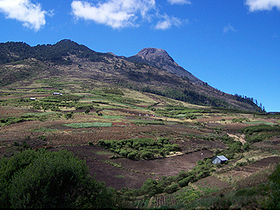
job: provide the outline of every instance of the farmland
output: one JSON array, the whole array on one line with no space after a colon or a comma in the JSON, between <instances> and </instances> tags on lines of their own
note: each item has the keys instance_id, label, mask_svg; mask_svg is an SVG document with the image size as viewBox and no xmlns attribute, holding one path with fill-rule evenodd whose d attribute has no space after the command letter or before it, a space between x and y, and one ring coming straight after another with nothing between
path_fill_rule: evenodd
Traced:
<instances>
[{"instance_id":1,"label":"farmland","mask_svg":"<svg viewBox=\"0 0 280 221\"><path fill-rule=\"evenodd\" d=\"M258 204L253 204L255 198L249 197L246 205L241 204L241 198L249 192L248 188L260 198L265 198L264 187L259 185L268 182L268 176L272 173L280 159L280 116L261 113L235 111L196 105L167 98L162 96L120 87L112 87L100 86L83 90L75 84L62 82L55 79L50 81L46 80L37 80L29 87L20 87L15 90L7 87L0 90L0 157L10 157L27 150L46 150L52 152L58 152L62 150L71 152L80 159L85 161L91 175L95 177L97 181L104 182L106 186L114 188L125 202L125 208L141 209L156 208L195 209L199 208L212 209L222 208L221 201L226 201L225 208L263 208ZM225 165L212 165L211 158L217 155L225 155L229 160ZM57 91L62 95L53 95ZM240 191L235 194L233 190Z\"/></svg>"}]
</instances>

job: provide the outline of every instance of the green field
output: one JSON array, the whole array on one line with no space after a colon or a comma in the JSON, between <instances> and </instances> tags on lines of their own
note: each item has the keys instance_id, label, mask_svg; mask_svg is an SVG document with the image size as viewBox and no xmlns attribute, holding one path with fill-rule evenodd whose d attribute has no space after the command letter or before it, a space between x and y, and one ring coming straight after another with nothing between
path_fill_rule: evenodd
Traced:
<instances>
[{"instance_id":1,"label":"green field","mask_svg":"<svg viewBox=\"0 0 280 221\"><path fill-rule=\"evenodd\" d=\"M112 123L96 122L92 122L94 123L77 123L65 124L63 125L69 127L74 128L84 128L99 127L111 127L112 125Z\"/></svg>"}]
</instances>

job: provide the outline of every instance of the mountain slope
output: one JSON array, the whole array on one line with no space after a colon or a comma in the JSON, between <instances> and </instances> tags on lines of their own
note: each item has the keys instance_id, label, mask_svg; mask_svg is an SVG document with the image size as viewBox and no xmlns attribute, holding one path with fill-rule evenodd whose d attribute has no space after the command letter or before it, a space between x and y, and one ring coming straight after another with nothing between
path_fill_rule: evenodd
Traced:
<instances>
[{"instance_id":1,"label":"mountain slope","mask_svg":"<svg viewBox=\"0 0 280 221\"><path fill-rule=\"evenodd\" d=\"M84 90L89 90L93 88L102 86L111 87L123 87L132 89L161 95L195 104L250 111L260 111L259 107L253 103L252 99L246 99L221 92L198 79L190 73L179 66L164 50L158 49L144 49L135 56L128 58L116 56L110 53L98 53L84 46L69 40L63 40L53 45L40 45L32 47L24 43L19 43L11 42L0 44L0 86L16 87L23 84L26 85L42 79L49 80L55 77L62 83L74 81L76 86L78 86Z\"/></svg>"}]
</instances>

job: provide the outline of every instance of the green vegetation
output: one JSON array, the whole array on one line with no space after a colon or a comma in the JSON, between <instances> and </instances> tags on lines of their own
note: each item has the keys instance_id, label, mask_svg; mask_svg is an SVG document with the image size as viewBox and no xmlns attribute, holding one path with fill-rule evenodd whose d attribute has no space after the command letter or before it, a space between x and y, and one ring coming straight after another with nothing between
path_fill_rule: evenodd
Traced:
<instances>
[{"instance_id":1,"label":"green vegetation","mask_svg":"<svg viewBox=\"0 0 280 221\"><path fill-rule=\"evenodd\" d=\"M95 97L100 98L102 98L102 100L107 100L116 103L124 105L134 105L139 103L142 101L134 99L125 97L124 94L120 88L104 88L102 89L92 91L92 93ZM102 103L105 101L101 101Z\"/></svg>"},{"instance_id":2,"label":"green vegetation","mask_svg":"<svg viewBox=\"0 0 280 221\"><path fill-rule=\"evenodd\" d=\"M98 145L107 149L122 156L132 160L150 160L164 157L170 153L176 151L180 150L176 144L171 144L169 140L164 138L163 138L156 140L151 139L147 138L143 138L139 139L117 140L99 140Z\"/></svg>"},{"instance_id":3,"label":"green vegetation","mask_svg":"<svg viewBox=\"0 0 280 221\"><path fill-rule=\"evenodd\" d=\"M94 123L78 123L64 124L64 126L65 126L77 129L80 128L84 128L99 127L111 127L112 125L112 123L96 122L92 122Z\"/></svg>"},{"instance_id":4,"label":"green vegetation","mask_svg":"<svg viewBox=\"0 0 280 221\"><path fill-rule=\"evenodd\" d=\"M119 163L113 162L109 160L107 160L103 161L107 164L117 168L122 168L122 165Z\"/></svg>"},{"instance_id":5,"label":"green vegetation","mask_svg":"<svg viewBox=\"0 0 280 221\"><path fill-rule=\"evenodd\" d=\"M280 208L280 164L279 164L269 178L271 182L270 185L271 192L270 193L270 199L268 203L269 210L270 209L274 209L279 210Z\"/></svg>"},{"instance_id":6,"label":"green vegetation","mask_svg":"<svg viewBox=\"0 0 280 221\"><path fill-rule=\"evenodd\" d=\"M132 122L137 125L164 125L165 123L163 121L157 120L133 120Z\"/></svg>"},{"instance_id":7,"label":"green vegetation","mask_svg":"<svg viewBox=\"0 0 280 221\"><path fill-rule=\"evenodd\" d=\"M226 135L222 137L220 137L220 138L223 143L228 147L227 149L223 150L216 151L215 155L222 155L226 156L229 160L232 159L234 159L237 155L246 151L247 151L249 147L246 145L243 146L241 142L237 141L236 141L232 138Z\"/></svg>"},{"instance_id":8,"label":"green vegetation","mask_svg":"<svg viewBox=\"0 0 280 221\"><path fill-rule=\"evenodd\" d=\"M246 140L250 143L254 143L262 141L276 135L279 135L280 131L280 127L278 125L274 126L266 125L256 125L258 126L253 126L244 128L242 131L242 132L246 134Z\"/></svg>"},{"instance_id":9,"label":"green vegetation","mask_svg":"<svg viewBox=\"0 0 280 221\"><path fill-rule=\"evenodd\" d=\"M10 158L2 158L0 161L0 208L3 209L87 209L97 209L114 208L115 193L112 189L106 188L104 184L99 183L89 176L88 170L84 162L74 157L72 153L64 151L56 152L50 152L42 150L38 151L27 150Z\"/></svg>"},{"instance_id":10,"label":"green vegetation","mask_svg":"<svg viewBox=\"0 0 280 221\"><path fill-rule=\"evenodd\" d=\"M260 124L263 125L268 125L272 126L276 124L273 123L264 121L253 121L251 122L247 122L247 124L256 125Z\"/></svg>"},{"instance_id":11,"label":"green vegetation","mask_svg":"<svg viewBox=\"0 0 280 221\"><path fill-rule=\"evenodd\" d=\"M195 119L203 113L207 113L208 111L204 109L193 109L184 107L176 106L170 106L160 109L156 109L156 111L155 112L160 115L165 117L176 118Z\"/></svg>"},{"instance_id":12,"label":"green vegetation","mask_svg":"<svg viewBox=\"0 0 280 221\"><path fill-rule=\"evenodd\" d=\"M251 121L247 118L234 118L236 119L232 119L232 123L238 123L249 122Z\"/></svg>"},{"instance_id":13,"label":"green vegetation","mask_svg":"<svg viewBox=\"0 0 280 221\"><path fill-rule=\"evenodd\" d=\"M45 121L49 119L53 119L60 118L61 115L56 113L28 113L18 117L9 117L0 119L0 127L18 123L28 121Z\"/></svg>"},{"instance_id":14,"label":"green vegetation","mask_svg":"<svg viewBox=\"0 0 280 221\"><path fill-rule=\"evenodd\" d=\"M215 107L227 107L228 105L226 102L220 99L214 97L203 95L193 90L183 89L185 90L183 90L179 88L170 88L162 90L163 89L153 89L149 87L142 88L142 92L147 92L163 96L177 100L179 100L199 105L207 105Z\"/></svg>"},{"instance_id":15,"label":"green vegetation","mask_svg":"<svg viewBox=\"0 0 280 221\"><path fill-rule=\"evenodd\" d=\"M48 110L59 111L61 107L71 108L73 107L80 108L80 104L78 104L78 101L83 97L81 96L73 95L69 94L65 94L61 96L57 95L52 95L39 100L34 101L26 100L22 100L29 103L33 106L34 109L43 110Z\"/></svg>"}]
</instances>

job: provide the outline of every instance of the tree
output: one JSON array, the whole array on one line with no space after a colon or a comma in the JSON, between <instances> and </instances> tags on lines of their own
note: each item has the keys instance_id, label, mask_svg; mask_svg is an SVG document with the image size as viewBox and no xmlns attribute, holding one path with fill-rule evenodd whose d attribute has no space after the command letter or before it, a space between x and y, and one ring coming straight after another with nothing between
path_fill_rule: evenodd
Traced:
<instances>
[{"instance_id":1,"label":"tree","mask_svg":"<svg viewBox=\"0 0 280 221\"><path fill-rule=\"evenodd\" d=\"M3 209L110 209L114 208L115 197L115 193L113 189L106 188L104 184L98 182L90 176L87 168L85 162L78 159L70 152L66 151L52 152L44 150L36 151L28 150L14 156L10 159L4 158L0 160L0 208Z\"/></svg>"},{"instance_id":2,"label":"tree","mask_svg":"<svg viewBox=\"0 0 280 221\"><path fill-rule=\"evenodd\" d=\"M271 182L270 187L271 191L270 196L268 207L268 209L275 209L279 210L280 208L280 164L276 167L275 171L271 174L269 178Z\"/></svg>"}]
</instances>

